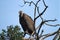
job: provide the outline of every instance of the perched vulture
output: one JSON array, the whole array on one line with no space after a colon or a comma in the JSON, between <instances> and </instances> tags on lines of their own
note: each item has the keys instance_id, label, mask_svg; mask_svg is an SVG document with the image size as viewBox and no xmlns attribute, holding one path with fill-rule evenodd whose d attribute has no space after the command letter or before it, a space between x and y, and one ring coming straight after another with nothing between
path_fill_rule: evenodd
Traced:
<instances>
[{"instance_id":1,"label":"perched vulture","mask_svg":"<svg viewBox=\"0 0 60 40\"><path fill-rule=\"evenodd\" d=\"M25 33L24 35L25 37L25 34L30 34L31 35L35 30L34 26L34 22L31 17L21 11L19 11L19 22L21 25Z\"/></svg>"}]
</instances>

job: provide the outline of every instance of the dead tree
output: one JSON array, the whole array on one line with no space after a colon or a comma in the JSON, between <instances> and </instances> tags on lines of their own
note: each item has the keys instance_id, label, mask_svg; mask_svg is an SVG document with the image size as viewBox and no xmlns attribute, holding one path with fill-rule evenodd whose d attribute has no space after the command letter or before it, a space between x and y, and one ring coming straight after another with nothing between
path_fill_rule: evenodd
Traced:
<instances>
[{"instance_id":1,"label":"dead tree","mask_svg":"<svg viewBox=\"0 0 60 40\"><path fill-rule=\"evenodd\" d=\"M40 11L39 11L39 6L37 6L38 4L41 0L38 0L35 4L33 1L31 1L29 2L29 1L22 0L24 1L24 6L25 4L28 3L30 7L32 3L35 7L34 7L34 27L36 32L36 29L38 29L38 32L35 34L35 38L36 40L39 40L39 39L44 40L46 38L50 36L51 36L59 33L60 34L60 29L55 32L52 33L46 34L45 35L42 35L44 31L44 30L41 31L41 34L39 35L39 32L40 32L41 27L45 24L45 25L48 25L48 26L60 26L60 24L48 24L48 22L54 22L57 21L57 19L53 19L53 20L44 20L44 18L42 16L48 7L49 7L46 5L44 0L42 0L43 3L45 7L44 10L40 13ZM35 28L36 26L35 26L36 20L40 17L42 21L41 22L37 28ZM36 17L36 12L38 12L39 15ZM38 10L36 11L36 10ZM58 32L59 31L59 32ZM39 36L38 35L39 35ZM41 39L42 38L42 39Z\"/></svg>"}]
</instances>

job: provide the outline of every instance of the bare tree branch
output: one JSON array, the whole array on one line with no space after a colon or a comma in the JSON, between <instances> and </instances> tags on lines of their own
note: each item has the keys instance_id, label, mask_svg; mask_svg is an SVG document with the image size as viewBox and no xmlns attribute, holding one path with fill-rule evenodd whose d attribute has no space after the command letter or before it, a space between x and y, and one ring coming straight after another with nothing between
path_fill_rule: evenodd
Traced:
<instances>
[{"instance_id":1,"label":"bare tree branch","mask_svg":"<svg viewBox=\"0 0 60 40\"><path fill-rule=\"evenodd\" d=\"M57 21L55 18L54 20L46 20L40 23L40 25L36 29L37 30L40 27L41 24L43 25L43 24L45 24L49 26L50 24L47 24L46 22L54 22ZM60 26L59 24L56 24L56 25L51 25L51 26ZM44 23L42 24L42 23Z\"/></svg>"},{"instance_id":2,"label":"bare tree branch","mask_svg":"<svg viewBox=\"0 0 60 40\"><path fill-rule=\"evenodd\" d=\"M23 0L25 5L27 2L29 5L30 7L32 3L33 4L35 5L36 4L32 1L30 2Z\"/></svg>"},{"instance_id":3,"label":"bare tree branch","mask_svg":"<svg viewBox=\"0 0 60 40\"><path fill-rule=\"evenodd\" d=\"M46 11L47 7L46 7L43 12L38 15L35 19L39 18L39 16L44 15L42 14Z\"/></svg>"},{"instance_id":4,"label":"bare tree branch","mask_svg":"<svg viewBox=\"0 0 60 40\"><path fill-rule=\"evenodd\" d=\"M37 11L39 15L40 14L39 9L39 7L37 7ZM39 16L41 19L43 22L43 18L40 16Z\"/></svg>"},{"instance_id":5,"label":"bare tree branch","mask_svg":"<svg viewBox=\"0 0 60 40\"><path fill-rule=\"evenodd\" d=\"M39 32L42 26L45 22L42 21L40 25L39 26L38 35L39 33Z\"/></svg>"},{"instance_id":6,"label":"bare tree branch","mask_svg":"<svg viewBox=\"0 0 60 40\"><path fill-rule=\"evenodd\" d=\"M38 0L36 4L37 6L39 2L40 1L42 0Z\"/></svg>"},{"instance_id":7,"label":"bare tree branch","mask_svg":"<svg viewBox=\"0 0 60 40\"><path fill-rule=\"evenodd\" d=\"M58 40L60 37L60 28L59 30L53 39L54 40Z\"/></svg>"},{"instance_id":8,"label":"bare tree branch","mask_svg":"<svg viewBox=\"0 0 60 40\"><path fill-rule=\"evenodd\" d=\"M41 22L39 26L38 35L39 33L39 32L43 24L45 24L47 22L51 22L52 21L53 22L57 20L55 19L53 20L46 20Z\"/></svg>"},{"instance_id":9,"label":"bare tree branch","mask_svg":"<svg viewBox=\"0 0 60 40\"><path fill-rule=\"evenodd\" d=\"M47 7L44 0L43 0L44 6Z\"/></svg>"},{"instance_id":10,"label":"bare tree branch","mask_svg":"<svg viewBox=\"0 0 60 40\"><path fill-rule=\"evenodd\" d=\"M43 35L44 30L42 30L40 35L39 35L41 39L42 33Z\"/></svg>"},{"instance_id":11,"label":"bare tree branch","mask_svg":"<svg viewBox=\"0 0 60 40\"><path fill-rule=\"evenodd\" d=\"M41 37L43 37L44 40L46 38L50 36L55 35L55 34L60 33L59 31L60 31L60 28L55 32L43 35ZM43 36L44 36L44 37Z\"/></svg>"},{"instance_id":12,"label":"bare tree branch","mask_svg":"<svg viewBox=\"0 0 60 40\"><path fill-rule=\"evenodd\" d=\"M46 23L45 24L49 26L55 26L53 27L60 26L60 24L53 24L55 25ZM46 22L54 22L58 20L56 19L54 20L46 20Z\"/></svg>"},{"instance_id":13,"label":"bare tree branch","mask_svg":"<svg viewBox=\"0 0 60 40\"><path fill-rule=\"evenodd\" d=\"M56 24L52 25L54 24L50 24L44 23L49 26L55 26L53 27L60 26L60 24Z\"/></svg>"},{"instance_id":14,"label":"bare tree branch","mask_svg":"<svg viewBox=\"0 0 60 40\"><path fill-rule=\"evenodd\" d=\"M44 0L43 1L43 5L44 3L45 8L42 12L42 13L39 14L35 19L39 18L39 16L43 15L46 10L48 7L48 5L47 7L45 3Z\"/></svg>"},{"instance_id":15,"label":"bare tree branch","mask_svg":"<svg viewBox=\"0 0 60 40\"><path fill-rule=\"evenodd\" d=\"M45 20L45 22L54 22L58 20L56 19L52 20Z\"/></svg>"},{"instance_id":16,"label":"bare tree branch","mask_svg":"<svg viewBox=\"0 0 60 40\"><path fill-rule=\"evenodd\" d=\"M34 15L34 21L35 19L36 13L36 9L38 4L40 0L38 0L36 4L35 4Z\"/></svg>"}]
</instances>

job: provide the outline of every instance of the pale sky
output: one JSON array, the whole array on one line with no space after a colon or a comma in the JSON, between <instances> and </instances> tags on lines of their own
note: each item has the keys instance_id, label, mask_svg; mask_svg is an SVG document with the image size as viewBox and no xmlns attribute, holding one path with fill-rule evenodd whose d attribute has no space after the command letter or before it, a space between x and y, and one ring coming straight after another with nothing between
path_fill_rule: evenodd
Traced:
<instances>
[{"instance_id":1,"label":"pale sky","mask_svg":"<svg viewBox=\"0 0 60 40\"><path fill-rule=\"evenodd\" d=\"M9 26L9 25L14 25L15 26L15 25L19 25L21 27L19 23L19 19L18 18L19 18L19 15L18 12L19 12L19 10L22 10L22 11L32 17L32 20L35 17L33 16L34 6L33 6L33 3L32 6L29 6L29 4L26 4L24 7L21 7L19 5L23 5L23 0L0 0L0 33L2 31L2 29L6 29L8 25ZM45 0L46 4L48 6L48 8L43 16L44 19L55 19L56 18L57 20L56 22L50 22L50 24L57 24L58 23L60 24L60 17L59 17L60 16L60 0ZM58 29L60 26L57 26L57 27L50 27L50 26L43 25L42 29L44 29L44 34L46 34L46 33L54 32L59 29ZM41 7L39 8L40 12L42 12L44 8L42 1L41 2L40 1L38 6ZM40 19L37 19L36 26L38 26L38 24L41 22ZM53 37L49 37L49 38L47 38L46 40L50 39L49 40L52 40ZM35 3L37 0L33 0ZM52 30L54 30L52 31ZM29 1L29 0L28 0ZM30 0L31 1L31 0Z\"/></svg>"}]
</instances>

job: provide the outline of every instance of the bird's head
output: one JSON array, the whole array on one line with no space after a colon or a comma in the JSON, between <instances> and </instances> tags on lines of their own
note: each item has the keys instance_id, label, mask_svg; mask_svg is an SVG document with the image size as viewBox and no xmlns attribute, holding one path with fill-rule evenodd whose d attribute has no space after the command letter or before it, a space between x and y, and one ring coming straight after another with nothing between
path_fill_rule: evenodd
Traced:
<instances>
[{"instance_id":1,"label":"bird's head","mask_svg":"<svg viewBox=\"0 0 60 40\"><path fill-rule=\"evenodd\" d=\"M19 11L20 18L21 17L23 16L23 12L21 11Z\"/></svg>"}]
</instances>

